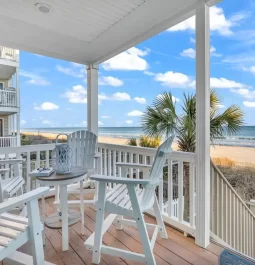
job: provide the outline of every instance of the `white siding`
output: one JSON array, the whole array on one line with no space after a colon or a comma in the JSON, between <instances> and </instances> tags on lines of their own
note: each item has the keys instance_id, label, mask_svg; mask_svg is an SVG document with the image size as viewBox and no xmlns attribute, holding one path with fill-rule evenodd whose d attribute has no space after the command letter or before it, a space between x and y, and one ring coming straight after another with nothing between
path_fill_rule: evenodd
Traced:
<instances>
[{"instance_id":1,"label":"white siding","mask_svg":"<svg viewBox=\"0 0 255 265\"><path fill-rule=\"evenodd\" d=\"M7 115L3 116L5 115L0 115L0 119L3 119L3 127L4 125L3 132L3 136L8 136L8 116Z\"/></svg>"}]
</instances>

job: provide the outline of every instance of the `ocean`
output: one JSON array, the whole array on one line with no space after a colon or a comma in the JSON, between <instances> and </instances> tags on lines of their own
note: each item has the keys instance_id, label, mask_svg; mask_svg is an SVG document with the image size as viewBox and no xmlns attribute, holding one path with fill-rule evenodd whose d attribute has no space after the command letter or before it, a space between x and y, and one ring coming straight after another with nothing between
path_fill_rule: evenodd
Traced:
<instances>
[{"instance_id":1,"label":"ocean","mask_svg":"<svg viewBox=\"0 0 255 265\"><path fill-rule=\"evenodd\" d=\"M230 136L226 136L220 139L217 139L213 142L218 145L238 146L251 147L255 147L255 126L243 126L239 133L235 135ZM133 138L133 137L137 138L143 134L142 127L99 127L99 134L100 136L120 138ZM65 127L61 128L25 128L20 131L29 132L29 131L33 132L37 132L41 133L45 132L52 133L70 133L74 131L87 129L83 127Z\"/></svg>"}]
</instances>

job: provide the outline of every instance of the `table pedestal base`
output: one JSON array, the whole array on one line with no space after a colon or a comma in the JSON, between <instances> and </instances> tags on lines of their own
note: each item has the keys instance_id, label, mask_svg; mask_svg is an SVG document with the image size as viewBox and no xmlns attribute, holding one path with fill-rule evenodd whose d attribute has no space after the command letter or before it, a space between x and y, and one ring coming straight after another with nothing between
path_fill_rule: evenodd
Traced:
<instances>
[{"instance_id":1,"label":"table pedestal base","mask_svg":"<svg viewBox=\"0 0 255 265\"><path fill-rule=\"evenodd\" d=\"M62 229L62 223L61 216L59 216L59 213L54 213L49 216L45 218L45 226L51 229ZM68 226L71 226L75 224L80 221L81 216L80 212L73 210L69 210L68 213Z\"/></svg>"}]
</instances>

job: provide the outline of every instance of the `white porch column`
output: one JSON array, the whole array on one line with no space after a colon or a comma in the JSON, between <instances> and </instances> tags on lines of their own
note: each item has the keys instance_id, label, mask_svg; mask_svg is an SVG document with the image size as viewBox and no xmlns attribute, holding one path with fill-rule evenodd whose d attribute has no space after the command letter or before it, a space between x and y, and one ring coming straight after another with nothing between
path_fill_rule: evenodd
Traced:
<instances>
[{"instance_id":1,"label":"white porch column","mask_svg":"<svg viewBox=\"0 0 255 265\"><path fill-rule=\"evenodd\" d=\"M98 65L88 65L87 68L87 122L88 130L98 135Z\"/></svg>"},{"instance_id":2,"label":"white porch column","mask_svg":"<svg viewBox=\"0 0 255 265\"><path fill-rule=\"evenodd\" d=\"M17 67L16 70L16 102L18 110L18 112L16 116L16 120L17 136L17 146L20 146L20 91L19 74L19 67Z\"/></svg>"},{"instance_id":3,"label":"white porch column","mask_svg":"<svg viewBox=\"0 0 255 265\"><path fill-rule=\"evenodd\" d=\"M196 10L196 111L196 169L196 213L196 236L195 243L205 249L209 244L210 234L210 31L209 8L206 3L202 3Z\"/></svg>"}]
</instances>

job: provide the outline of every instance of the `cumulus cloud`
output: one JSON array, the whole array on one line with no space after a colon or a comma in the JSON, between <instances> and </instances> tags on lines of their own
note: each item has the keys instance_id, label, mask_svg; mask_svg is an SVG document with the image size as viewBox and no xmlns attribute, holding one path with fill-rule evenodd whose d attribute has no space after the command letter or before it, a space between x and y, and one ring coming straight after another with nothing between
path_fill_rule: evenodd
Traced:
<instances>
[{"instance_id":1,"label":"cumulus cloud","mask_svg":"<svg viewBox=\"0 0 255 265\"><path fill-rule=\"evenodd\" d=\"M20 123L21 125L25 125L27 123L26 120L21 120Z\"/></svg>"},{"instance_id":2,"label":"cumulus cloud","mask_svg":"<svg viewBox=\"0 0 255 265\"><path fill-rule=\"evenodd\" d=\"M37 110L46 111L50 111L59 109L59 106L53 103L49 102L45 102L40 105L34 104L34 109Z\"/></svg>"},{"instance_id":3,"label":"cumulus cloud","mask_svg":"<svg viewBox=\"0 0 255 265\"><path fill-rule=\"evenodd\" d=\"M101 126L103 125L103 122L99 121L98 120L98 125Z\"/></svg>"},{"instance_id":4,"label":"cumulus cloud","mask_svg":"<svg viewBox=\"0 0 255 265\"><path fill-rule=\"evenodd\" d=\"M28 79L27 83L28 82L30 84L41 86L47 86L51 84L45 77L43 77L40 75L27 71L21 70L20 72L20 76L22 76Z\"/></svg>"},{"instance_id":5,"label":"cumulus cloud","mask_svg":"<svg viewBox=\"0 0 255 265\"><path fill-rule=\"evenodd\" d=\"M70 103L87 103L87 92L86 88L81 85L75 85L77 86L73 86L71 90L67 91L63 94L63 97L67 98ZM131 100L131 98L129 94L125 92L116 92L115 94L109 95L102 93L98 95L98 100L100 104L103 101L109 100L118 101L124 101Z\"/></svg>"},{"instance_id":6,"label":"cumulus cloud","mask_svg":"<svg viewBox=\"0 0 255 265\"><path fill-rule=\"evenodd\" d=\"M229 80L225 78L212 78L210 79L211 87L214 88L225 88L229 89L234 88L243 88L247 87L247 85L231 80Z\"/></svg>"},{"instance_id":7,"label":"cumulus cloud","mask_svg":"<svg viewBox=\"0 0 255 265\"><path fill-rule=\"evenodd\" d=\"M143 50L139 49L135 47L134 47L110 59L102 64L103 68L106 70L132 70L143 71L147 70L149 65L148 65L147 61L143 58L141 58L145 56L149 53L149 49Z\"/></svg>"},{"instance_id":8,"label":"cumulus cloud","mask_svg":"<svg viewBox=\"0 0 255 265\"><path fill-rule=\"evenodd\" d=\"M246 88L242 88L238 89L232 89L231 92L238 94L243 97L249 99L255 99L255 90L250 90Z\"/></svg>"},{"instance_id":9,"label":"cumulus cloud","mask_svg":"<svg viewBox=\"0 0 255 265\"><path fill-rule=\"evenodd\" d=\"M196 58L196 50L192 48L189 48L184 50L179 54L184 57L188 57L194 59ZM222 55L218 53L216 53L216 48L213 46L211 46L210 50L211 56L216 57L221 57Z\"/></svg>"},{"instance_id":10,"label":"cumulus cloud","mask_svg":"<svg viewBox=\"0 0 255 265\"><path fill-rule=\"evenodd\" d=\"M245 101L244 100L243 105L250 108L255 108L255 100L254 102Z\"/></svg>"},{"instance_id":11,"label":"cumulus cloud","mask_svg":"<svg viewBox=\"0 0 255 265\"><path fill-rule=\"evenodd\" d=\"M112 117L108 116L101 116L102 119L110 119Z\"/></svg>"},{"instance_id":12,"label":"cumulus cloud","mask_svg":"<svg viewBox=\"0 0 255 265\"><path fill-rule=\"evenodd\" d=\"M99 78L99 85L111 86L118 87L122 86L124 84L123 81L117 78L110 76L106 76Z\"/></svg>"},{"instance_id":13,"label":"cumulus cloud","mask_svg":"<svg viewBox=\"0 0 255 265\"><path fill-rule=\"evenodd\" d=\"M126 115L133 117L138 116L142 116L143 114L144 113L138 110L134 110L130 112Z\"/></svg>"},{"instance_id":14,"label":"cumulus cloud","mask_svg":"<svg viewBox=\"0 0 255 265\"><path fill-rule=\"evenodd\" d=\"M135 97L134 99L137 103L141 104L145 104L146 103L146 99L141 97Z\"/></svg>"},{"instance_id":15,"label":"cumulus cloud","mask_svg":"<svg viewBox=\"0 0 255 265\"><path fill-rule=\"evenodd\" d=\"M154 79L157 81L161 82L162 85L175 88L181 88L190 87L192 83L193 80L188 76L182 73L175 72L171 71L169 71L165 73L160 73L156 74Z\"/></svg>"},{"instance_id":16,"label":"cumulus cloud","mask_svg":"<svg viewBox=\"0 0 255 265\"><path fill-rule=\"evenodd\" d=\"M225 36L229 36L233 34L232 28L237 25L239 21L243 20L246 16L246 14L244 13L235 14L235 15L227 19L224 13L223 9L215 6L210 7L210 25L211 31L217 32L219 34ZM195 16L192 17L168 29L168 31L184 31L189 30L194 31L195 29Z\"/></svg>"}]
</instances>

